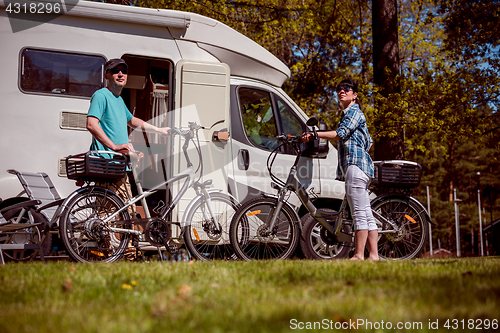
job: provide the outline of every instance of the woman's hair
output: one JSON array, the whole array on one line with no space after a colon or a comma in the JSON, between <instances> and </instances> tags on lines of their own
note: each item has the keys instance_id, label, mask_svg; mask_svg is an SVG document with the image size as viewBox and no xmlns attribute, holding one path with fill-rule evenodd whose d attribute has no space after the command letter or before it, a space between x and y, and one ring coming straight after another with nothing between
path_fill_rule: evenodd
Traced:
<instances>
[{"instance_id":1,"label":"woman's hair","mask_svg":"<svg viewBox=\"0 0 500 333\"><path fill-rule=\"evenodd\" d=\"M354 92L357 93L358 93L358 87L356 83L349 79L345 79L341 81L337 86L338 87L342 85L343 86L348 86L352 87Z\"/></svg>"},{"instance_id":2,"label":"woman's hair","mask_svg":"<svg viewBox=\"0 0 500 333\"><path fill-rule=\"evenodd\" d=\"M342 86L348 86L352 87L353 91L353 92L358 93L358 88L357 84L353 81L349 79L343 79L337 86L337 87ZM356 98L355 103L357 103L358 104L360 109L361 109L361 103L358 98Z\"/></svg>"}]
</instances>

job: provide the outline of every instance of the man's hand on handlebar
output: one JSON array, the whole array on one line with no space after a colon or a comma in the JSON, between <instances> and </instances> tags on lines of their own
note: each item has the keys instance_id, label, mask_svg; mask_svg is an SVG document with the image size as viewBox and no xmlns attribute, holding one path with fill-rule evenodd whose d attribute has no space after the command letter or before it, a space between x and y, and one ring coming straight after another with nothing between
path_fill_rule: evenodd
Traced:
<instances>
[{"instance_id":1,"label":"man's hand on handlebar","mask_svg":"<svg viewBox=\"0 0 500 333\"><path fill-rule=\"evenodd\" d=\"M170 127L162 127L157 129L157 133L162 135L163 136L169 136L173 133L172 132Z\"/></svg>"},{"instance_id":2,"label":"man's hand on handlebar","mask_svg":"<svg viewBox=\"0 0 500 333\"><path fill-rule=\"evenodd\" d=\"M122 144L117 146L115 151L116 151L130 157L133 162L135 162L139 160L144 156L142 152L136 151L131 143L126 143L128 144Z\"/></svg>"},{"instance_id":3,"label":"man's hand on handlebar","mask_svg":"<svg viewBox=\"0 0 500 333\"><path fill-rule=\"evenodd\" d=\"M142 152L138 151L129 152L129 156L133 162L137 162L145 155Z\"/></svg>"},{"instance_id":4,"label":"man's hand on handlebar","mask_svg":"<svg viewBox=\"0 0 500 333\"><path fill-rule=\"evenodd\" d=\"M128 156L130 150L131 151L135 151L132 144L130 143L126 143L124 144L116 145L114 149L111 146L110 148L117 152L121 153Z\"/></svg>"}]
</instances>

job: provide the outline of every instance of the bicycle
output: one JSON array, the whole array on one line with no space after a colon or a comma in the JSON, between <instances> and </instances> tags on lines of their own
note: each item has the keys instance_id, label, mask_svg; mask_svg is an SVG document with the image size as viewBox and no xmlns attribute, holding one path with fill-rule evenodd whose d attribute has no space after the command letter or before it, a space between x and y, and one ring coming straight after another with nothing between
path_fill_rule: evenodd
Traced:
<instances>
[{"instance_id":1,"label":"bicycle","mask_svg":"<svg viewBox=\"0 0 500 333\"><path fill-rule=\"evenodd\" d=\"M297 177L297 166L303 151L301 137L281 135L277 137L280 144L268 157L267 166L272 181L272 187L278 191L277 195L266 194L243 203L235 213L230 225L230 240L237 255L243 260L266 259L287 259L294 253L300 239L302 251L307 259L338 259L347 257L354 245L354 229L346 198L342 202L338 211L323 207L316 207ZM387 175L379 173L381 180L377 186L382 187L388 184L394 188L400 183L403 171L407 179L401 191L383 194L372 201L372 210L379 229L379 257L387 259L414 259L423 249L428 232L428 223L432 223L424 207L416 200L409 195L408 190L420 183L421 169L416 162L398 161L399 168L395 168ZM285 183L272 174L272 165L278 151L284 145L292 146L297 156ZM308 212L301 220L295 209L286 199L291 193L295 193ZM317 119L311 117L306 124L312 127L317 138L315 127L318 123ZM385 172L380 165L387 162L377 162L377 167Z\"/></svg>"},{"instance_id":2,"label":"bicycle","mask_svg":"<svg viewBox=\"0 0 500 333\"><path fill-rule=\"evenodd\" d=\"M189 122L189 130L183 130L176 128L171 129L172 135L179 135L185 140L182 149L188 168L169 179L155 186L151 190L144 191L137 177L137 160L132 163L132 172L136 181L138 195L124 202L115 192L105 187L95 186L96 176L119 179L124 177L126 158L121 153L114 153L112 160L94 156L92 152L67 157L67 164L68 179L83 180L87 185L73 192L64 202L61 208L63 212L60 222L60 234L68 253L73 260L80 262L113 262L122 258L131 241L139 258L142 253L140 244L146 242L156 247L162 259L160 247L164 247L173 254L184 243L192 255L199 260L230 259L234 254L227 235L229 222L238 205L233 197L218 190L210 189L213 180L199 182L204 170L198 135L198 131L204 127ZM169 205L160 204L155 208L159 216L151 217L146 198L166 186L181 179L186 179L178 194L174 197ZM188 205L180 222L167 221L167 217L179 201L190 187L194 188L196 195ZM187 152L190 140L194 143L199 159L198 169L194 169ZM140 201L144 209L146 218L131 218L131 209L134 216L133 205ZM177 225L182 229L178 238L172 237L171 224ZM196 179L196 172L200 170L200 178Z\"/></svg>"}]
</instances>

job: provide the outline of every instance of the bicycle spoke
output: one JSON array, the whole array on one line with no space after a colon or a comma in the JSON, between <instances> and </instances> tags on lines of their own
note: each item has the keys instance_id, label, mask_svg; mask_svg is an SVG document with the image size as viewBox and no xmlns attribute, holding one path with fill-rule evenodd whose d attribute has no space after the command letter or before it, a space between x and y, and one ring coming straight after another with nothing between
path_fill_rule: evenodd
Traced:
<instances>
[{"instance_id":1,"label":"bicycle spoke","mask_svg":"<svg viewBox=\"0 0 500 333\"><path fill-rule=\"evenodd\" d=\"M297 245L298 239L298 230L297 225L298 221L295 221L294 214L284 206L278 215L274 225L272 229L266 224L275 208L276 200L264 198L257 198L246 203L236 213L231 224L231 241L234 245L236 251L241 258L245 260L266 259L284 259L290 256Z\"/></svg>"},{"instance_id":2,"label":"bicycle spoke","mask_svg":"<svg viewBox=\"0 0 500 333\"><path fill-rule=\"evenodd\" d=\"M427 223L421 211L418 210L406 200L402 198L389 198L384 201L379 203L373 209L393 224L392 225L386 224L382 221L378 221L383 230L395 230L391 233L380 234L379 239L379 255L384 258L401 259L408 259L416 257L422 251L426 237Z\"/></svg>"},{"instance_id":3,"label":"bicycle spoke","mask_svg":"<svg viewBox=\"0 0 500 333\"><path fill-rule=\"evenodd\" d=\"M187 214L189 223L184 230L184 237L186 245L193 256L198 259L203 261L214 260L234 260L236 256L230 242L229 232L230 222L238 206L231 197L227 195L218 193L210 195L210 200L213 213L214 211L215 221L211 216L208 208L207 203L204 199L193 205L193 209Z\"/></svg>"},{"instance_id":4,"label":"bicycle spoke","mask_svg":"<svg viewBox=\"0 0 500 333\"><path fill-rule=\"evenodd\" d=\"M120 199L107 190L99 188L89 188L87 192L83 192L75 196L68 206L61 220L61 237L72 259L82 262L111 262L120 259L129 243L129 235L124 233L118 233L110 229L111 226L115 228L126 228L128 227L120 223L115 225L118 220L129 220L130 218L126 209L116 217L118 218L105 223L103 219L120 209L123 205Z\"/></svg>"}]
</instances>

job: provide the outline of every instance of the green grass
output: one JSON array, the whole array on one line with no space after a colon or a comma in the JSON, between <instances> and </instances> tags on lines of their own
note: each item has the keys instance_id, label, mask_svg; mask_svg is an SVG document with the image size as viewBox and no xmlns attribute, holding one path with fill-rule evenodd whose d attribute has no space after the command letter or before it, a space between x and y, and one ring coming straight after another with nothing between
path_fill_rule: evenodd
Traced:
<instances>
[{"instance_id":1,"label":"green grass","mask_svg":"<svg viewBox=\"0 0 500 333\"><path fill-rule=\"evenodd\" d=\"M385 331L429 331L429 321L439 323L439 331L463 331L443 328L446 320L457 319L460 329L464 318L465 329L470 318L478 323L485 320L500 320L500 258L465 258L461 259L423 259L399 262L304 261L300 260L273 262L239 262L143 263L121 262L113 264L79 264L67 262L8 264L0 267L0 332L191 332L261 332L306 331L292 328L317 322L328 331L330 326L353 323L363 320L372 322L373 330L365 324L358 327L360 331ZM414 330L396 330L397 322L422 324ZM390 321L393 330L381 329L383 320L385 329Z\"/></svg>"}]
</instances>

